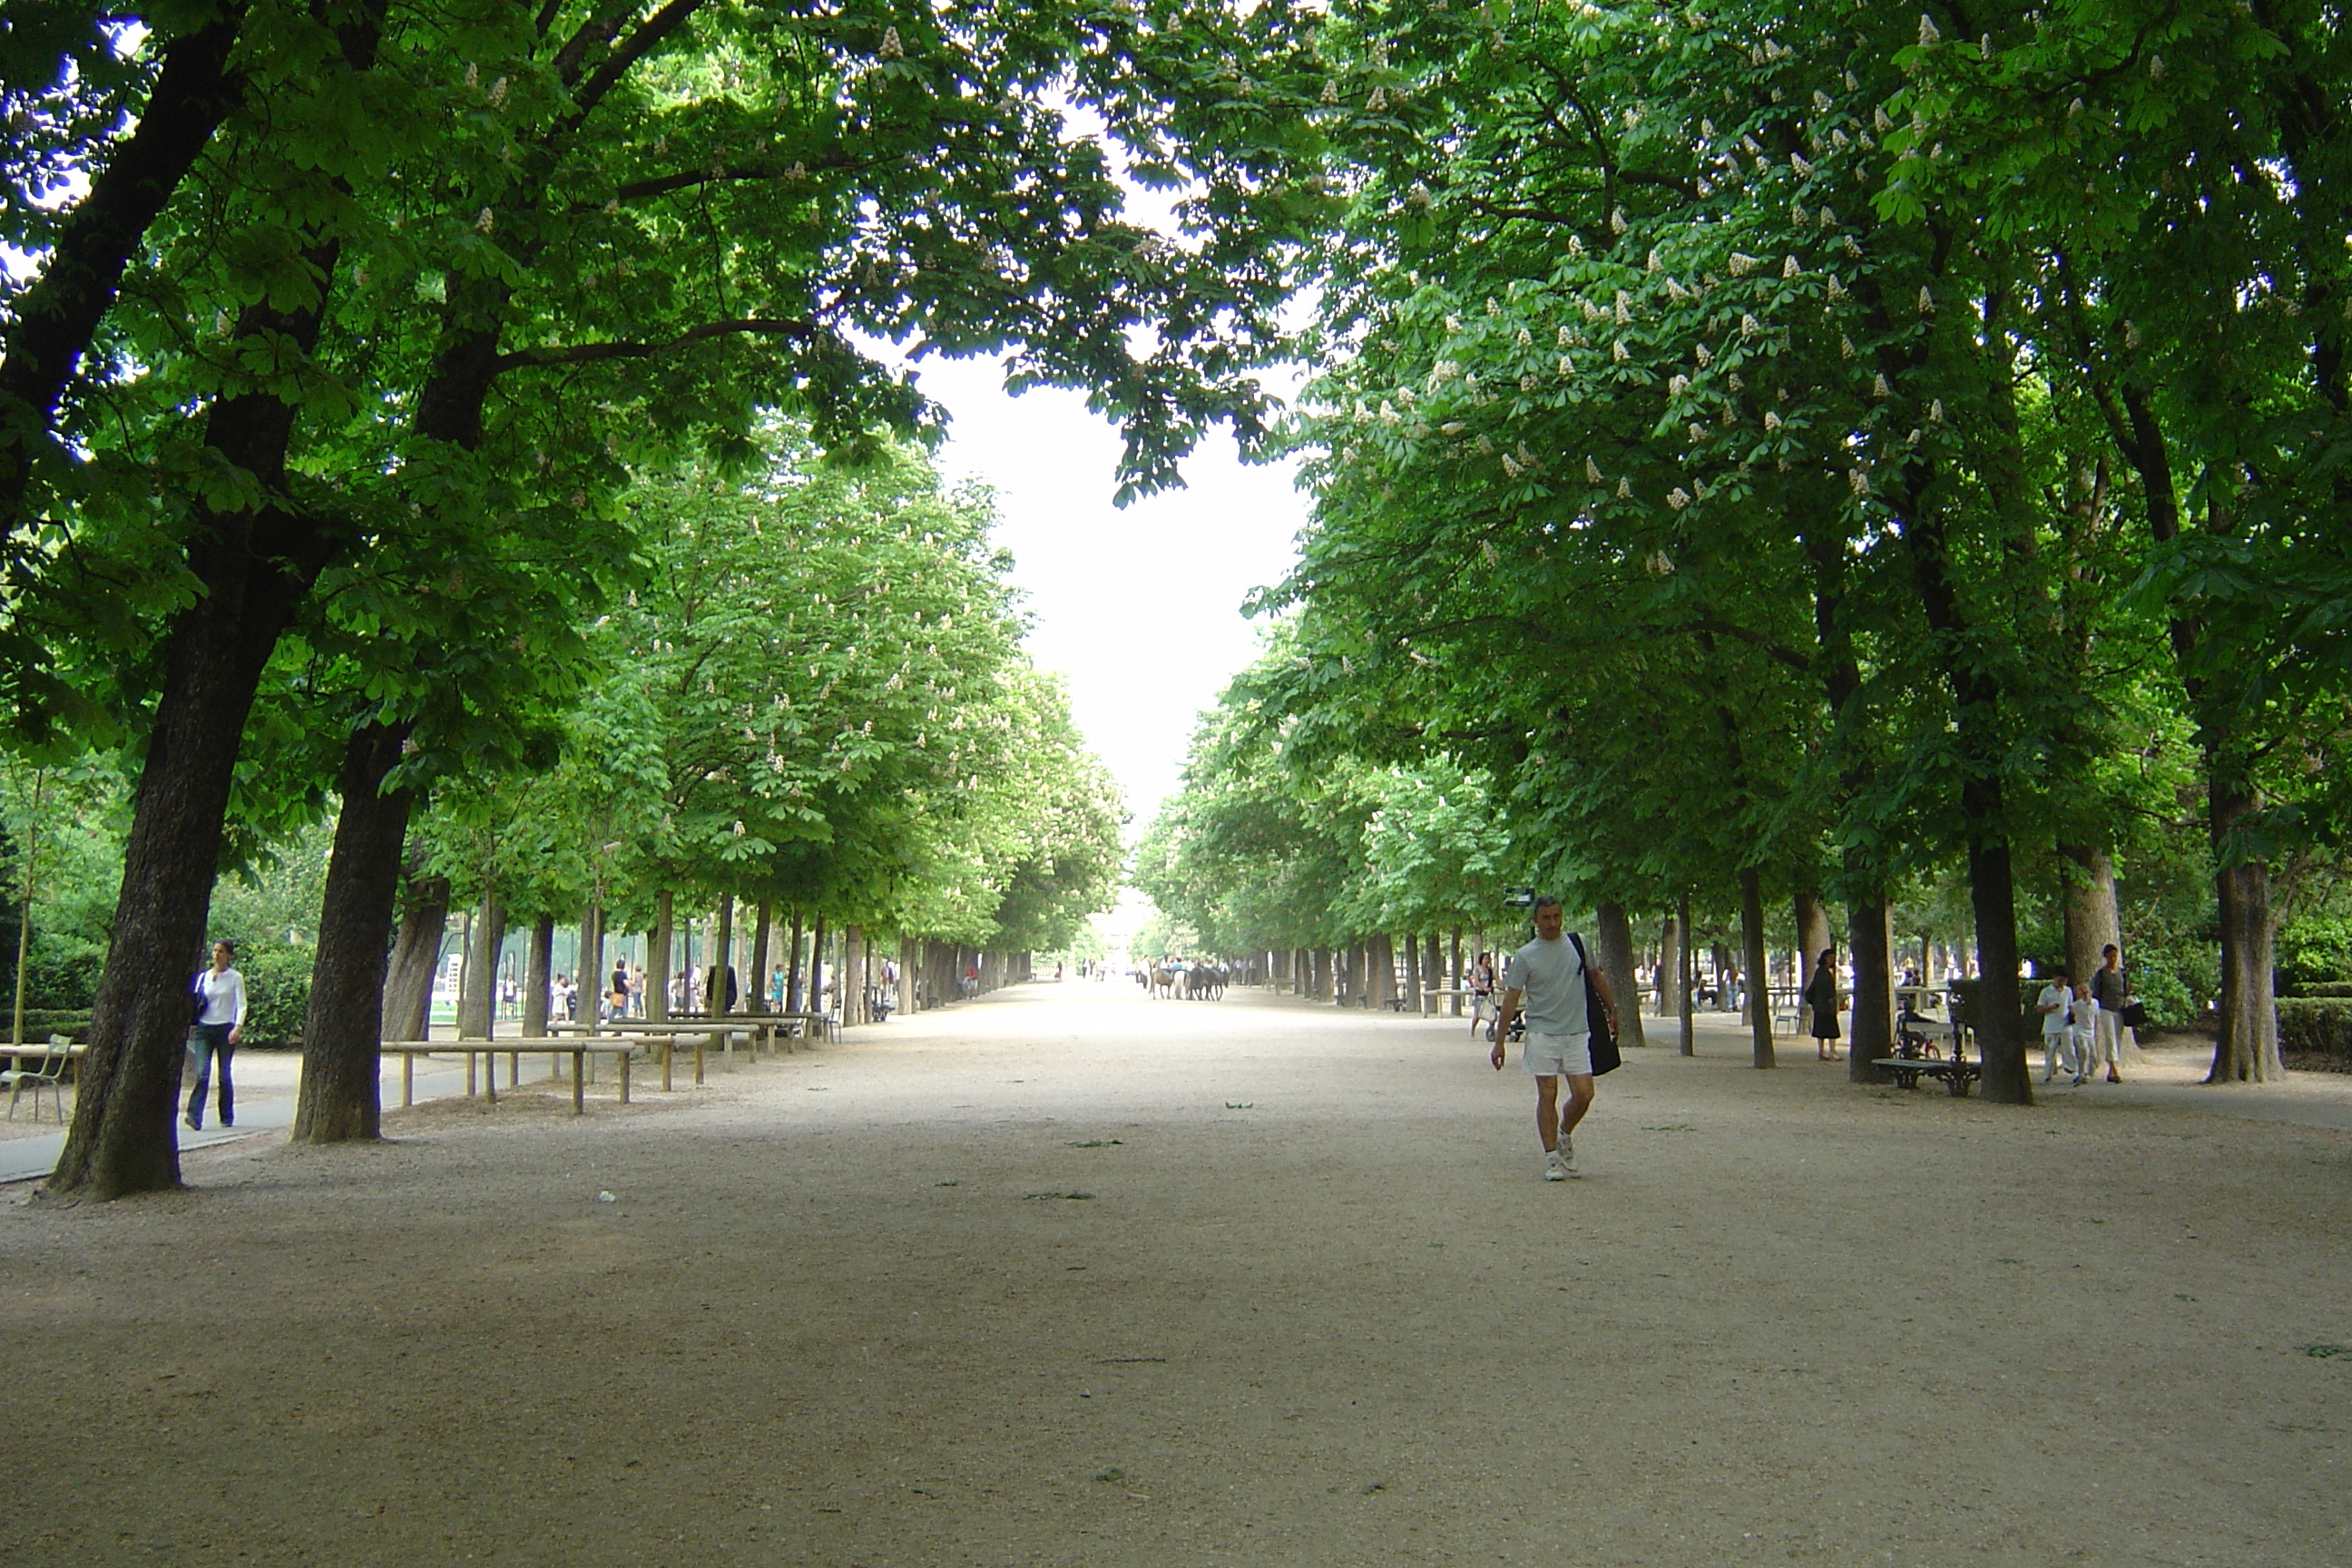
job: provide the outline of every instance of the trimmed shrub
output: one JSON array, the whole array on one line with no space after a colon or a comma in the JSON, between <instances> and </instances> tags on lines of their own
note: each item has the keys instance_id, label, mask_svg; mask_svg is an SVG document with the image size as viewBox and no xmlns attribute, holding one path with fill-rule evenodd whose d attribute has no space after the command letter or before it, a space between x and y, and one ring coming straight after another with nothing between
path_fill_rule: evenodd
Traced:
<instances>
[{"instance_id":1,"label":"trimmed shrub","mask_svg":"<svg viewBox=\"0 0 2352 1568\"><path fill-rule=\"evenodd\" d=\"M2315 983L2341 982L2352 974L2352 921L2336 915L2312 914L2288 921L2277 933L2273 956L2279 983L2301 994L2329 994L2311 988Z\"/></svg>"},{"instance_id":2,"label":"trimmed shrub","mask_svg":"<svg viewBox=\"0 0 2352 1568\"><path fill-rule=\"evenodd\" d=\"M2326 997L2290 997L2277 1002L2277 1027L2282 1056L2291 1066L2320 1070L2352 1072L2352 998Z\"/></svg>"},{"instance_id":3,"label":"trimmed shrub","mask_svg":"<svg viewBox=\"0 0 2352 1568\"><path fill-rule=\"evenodd\" d=\"M2282 995L2308 998L2352 998L2352 981L2319 981L2284 987Z\"/></svg>"}]
</instances>

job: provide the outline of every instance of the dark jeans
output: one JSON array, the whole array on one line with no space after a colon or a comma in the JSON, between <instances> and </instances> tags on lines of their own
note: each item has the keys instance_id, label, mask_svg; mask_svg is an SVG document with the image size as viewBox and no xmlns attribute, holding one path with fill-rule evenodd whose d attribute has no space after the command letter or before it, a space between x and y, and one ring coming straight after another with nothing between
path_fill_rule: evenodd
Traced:
<instances>
[{"instance_id":1,"label":"dark jeans","mask_svg":"<svg viewBox=\"0 0 2352 1568\"><path fill-rule=\"evenodd\" d=\"M233 1125L234 1112L231 1065L235 1047L229 1039L232 1025L195 1025L189 1045L194 1062L194 1078L186 1110L187 1119L200 1128L203 1124L212 1065L216 1058L219 1070L218 1120L223 1126Z\"/></svg>"}]
</instances>

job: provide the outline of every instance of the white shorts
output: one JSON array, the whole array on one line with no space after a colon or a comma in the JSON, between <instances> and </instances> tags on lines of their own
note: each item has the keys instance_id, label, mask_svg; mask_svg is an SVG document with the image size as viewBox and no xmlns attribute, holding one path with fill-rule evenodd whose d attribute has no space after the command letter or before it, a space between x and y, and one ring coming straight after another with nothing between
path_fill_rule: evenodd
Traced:
<instances>
[{"instance_id":1,"label":"white shorts","mask_svg":"<svg viewBox=\"0 0 2352 1568\"><path fill-rule=\"evenodd\" d=\"M1592 1076L1590 1048L1590 1034L1545 1035L1529 1030L1525 1037L1523 1059L1528 1071L1535 1076Z\"/></svg>"},{"instance_id":2,"label":"white shorts","mask_svg":"<svg viewBox=\"0 0 2352 1568\"><path fill-rule=\"evenodd\" d=\"M1487 994L1481 993L1474 995L1473 1020L1484 1020L1496 1016L1496 1008L1493 997Z\"/></svg>"}]
</instances>

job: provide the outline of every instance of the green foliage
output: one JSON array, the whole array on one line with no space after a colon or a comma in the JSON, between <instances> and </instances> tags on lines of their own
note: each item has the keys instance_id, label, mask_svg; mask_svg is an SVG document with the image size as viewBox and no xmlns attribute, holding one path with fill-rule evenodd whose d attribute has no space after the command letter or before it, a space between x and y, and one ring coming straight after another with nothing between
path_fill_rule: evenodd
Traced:
<instances>
[{"instance_id":1,"label":"green foliage","mask_svg":"<svg viewBox=\"0 0 2352 1568\"><path fill-rule=\"evenodd\" d=\"M244 979L247 994L247 1016L242 1038L254 1046L283 1046L299 1041L307 1013L315 949L310 945L278 942L257 942L239 947L234 964Z\"/></svg>"},{"instance_id":2,"label":"green foliage","mask_svg":"<svg viewBox=\"0 0 2352 1568\"><path fill-rule=\"evenodd\" d=\"M2280 1049L2292 1065L2320 1068L2339 1072L2352 1071L2352 1000L2340 998L2282 997L2276 1003Z\"/></svg>"},{"instance_id":3,"label":"green foliage","mask_svg":"<svg viewBox=\"0 0 2352 1568\"><path fill-rule=\"evenodd\" d=\"M2328 910L2308 914L2290 921L2282 927L2276 942L2276 967L2281 982L2305 995L2326 994L2317 988L2318 983L2352 981L2352 917Z\"/></svg>"}]
</instances>

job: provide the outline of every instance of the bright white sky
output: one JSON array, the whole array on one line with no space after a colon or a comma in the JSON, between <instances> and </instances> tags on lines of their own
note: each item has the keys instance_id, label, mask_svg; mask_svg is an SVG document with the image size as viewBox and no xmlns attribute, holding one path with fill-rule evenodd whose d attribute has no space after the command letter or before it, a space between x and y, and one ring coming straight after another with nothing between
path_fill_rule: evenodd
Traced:
<instances>
[{"instance_id":1,"label":"bright white sky","mask_svg":"<svg viewBox=\"0 0 2352 1568\"><path fill-rule=\"evenodd\" d=\"M1045 389L1009 397L996 363L929 360L920 365L920 388L952 413L951 437L940 464L951 479L975 478L997 489L1002 520L996 537L1016 557L1015 577L1034 623L1028 643L1037 664L1067 679L1077 724L1127 793L1133 837L1175 789L1195 717L1255 654L1258 626L1239 613L1248 590L1280 579L1296 560L1296 537L1307 520L1307 496L1294 486L1294 466L1244 467L1229 437L1213 437L1185 465L1186 488L1118 509L1112 501L1120 442L1113 427L1087 410L1082 394Z\"/></svg>"}]
</instances>

